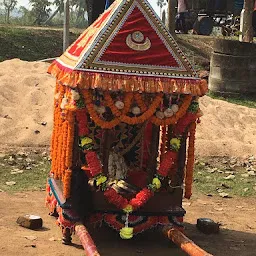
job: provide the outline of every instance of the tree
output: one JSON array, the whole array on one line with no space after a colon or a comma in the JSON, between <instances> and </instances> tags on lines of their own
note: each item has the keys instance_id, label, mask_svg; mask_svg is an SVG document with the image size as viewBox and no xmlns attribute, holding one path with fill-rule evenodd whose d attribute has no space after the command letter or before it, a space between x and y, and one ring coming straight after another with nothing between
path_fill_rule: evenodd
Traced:
<instances>
[{"instance_id":1,"label":"tree","mask_svg":"<svg viewBox=\"0 0 256 256\"><path fill-rule=\"evenodd\" d=\"M175 8L177 4L177 0L168 0L168 10L167 15L168 19L167 24L168 22L168 28L171 33L175 36L175 32L174 34L175 28L175 20L176 12Z\"/></svg>"},{"instance_id":2,"label":"tree","mask_svg":"<svg viewBox=\"0 0 256 256\"><path fill-rule=\"evenodd\" d=\"M253 33L252 18L255 1L256 0L244 0L243 14L241 18L242 19L241 26L242 24L241 30L242 34L241 35L241 41L246 42L253 42Z\"/></svg>"},{"instance_id":3,"label":"tree","mask_svg":"<svg viewBox=\"0 0 256 256\"><path fill-rule=\"evenodd\" d=\"M23 16L20 19L20 20L23 26L24 25L29 25L33 23L33 17L31 13L26 7L22 6L19 9L19 13Z\"/></svg>"},{"instance_id":4,"label":"tree","mask_svg":"<svg viewBox=\"0 0 256 256\"><path fill-rule=\"evenodd\" d=\"M51 4L52 3L47 0L29 0L29 1L32 6L31 12L35 19L34 23L38 25L40 25L48 18L51 11L51 10L49 7Z\"/></svg>"},{"instance_id":5,"label":"tree","mask_svg":"<svg viewBox=\"0 0 256 256\"><path fill-rule=\"evenodd\" d=\"M5 17L6 22L9 24L10 22L10 14L13 9L14 9L17 4L17 0L3 0L3 4L6 12Z\"/></svg>"}]
</instances>

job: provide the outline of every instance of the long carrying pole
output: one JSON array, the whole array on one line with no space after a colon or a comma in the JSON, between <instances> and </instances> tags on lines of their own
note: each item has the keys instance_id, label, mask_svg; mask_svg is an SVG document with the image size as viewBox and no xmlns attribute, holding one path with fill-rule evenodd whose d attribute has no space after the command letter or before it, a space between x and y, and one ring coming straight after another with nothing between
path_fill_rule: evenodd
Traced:
<instances>
[{"instance_id":1,"label":"long carrying pole","mask_svg":"<svg viewBox=\"0 0 256 256\"><path fill-rule=\"evenodd\" d=\"M170 227L165 227L163 230L164 233L167 238L172 241L177 245L185 252L189 255L192 256L212 256L214 255L210 254L202 249L198 246L191 240L187 237L180 231L174 228Z\"/></svg>"},{"instance_id":2,"label":"long carrying pole","mask_svg":"<svg viewBox=\"0 0 256 256\"><path fill-rule=\"evenodd\" d=\"M69 1L70 0L64 0L64 18L63 35L63 52L68 48L69 44L69 37L70 21L69 23L70 18Z\"/></svg>"}]
</instances>

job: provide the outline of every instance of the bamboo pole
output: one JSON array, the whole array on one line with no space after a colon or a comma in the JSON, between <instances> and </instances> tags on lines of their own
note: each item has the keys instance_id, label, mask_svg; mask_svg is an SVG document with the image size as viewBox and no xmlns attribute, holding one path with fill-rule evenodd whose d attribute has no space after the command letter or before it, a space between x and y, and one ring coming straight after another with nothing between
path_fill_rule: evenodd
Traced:
<instances>
[{"instance_id":1,"label":"bamboo pole","mask_svg":"<svg viewBox=\"0 0 256 256\"><path fill-rule=\"evenodd\" d=\"M99 251L98 253L97 248L92 238L84 225L80 224L77 224L75 227L75 231L79 238L84 249L85 253L86 256L100 256Z\"/></svg>"},{"instance_id":2,"label":"bamboo pole","mask_svg":"<svg viewBox=\"0 0 256 256\"><path fill-rule=\"evenodd\" d=\"M64 0L64 17L63 34L63 51L64 53L67 48L68 48L69 44L69 34L70 24L69 20L70 16L69 4L69 0Z\"/></svg>"},{"instance_id":3,"label":"bamboo pole","mask_svg":"<svg viewBox=\"0 0 256 256\"><path fill-rule=\"evenodd\" d=\"M202 249L198 246L191 240L187 237L180 231L177 229L170 227L165 227L163 230L164 235L173 242L177 245L185 252L189 255L192 256L212 256L214 255L210 254Z\"/></svg>"}]
</instances>

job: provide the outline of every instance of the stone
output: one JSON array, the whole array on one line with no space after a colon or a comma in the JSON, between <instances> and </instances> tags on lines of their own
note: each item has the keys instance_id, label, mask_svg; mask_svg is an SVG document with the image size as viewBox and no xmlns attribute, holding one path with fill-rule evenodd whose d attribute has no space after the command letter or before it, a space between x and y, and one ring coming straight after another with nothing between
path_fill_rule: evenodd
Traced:
<instances>
[{"instance_id":1,"label":"stone","mask_svg":"<svg viewBox=\"0 0 256 256\"><path fill-rule=\"evenodd\" d=\"M235 175L230 175L226 177L224 177L224 179L229 180L231 180L235 178Z\"/></svg>"},{"instance_id":2,"label":"stone","mask_svg":"<svg viewBox=\"0 0 256 256\"><path fill-rule=\"evenodd\" d=\"M25 236L25 238L31 241L33 241L37 239L37 237L35 236Z\"/></svg>"},{"instance_id":3,"label":"stone","mask_svg":"<svg viewBox=\"0 0 256 256\"><path fill-rule=\"evenodd\" d=\"M254 171L250 171L248 172L249 176L256 176L256 173Z\"/></svg>"},{"instance_id":4,"label":"stone","mask_svg":"<svg viewBox=\"0 0 256 256\"><path fill-rule=\"evenodd\" d=\"M219 197L220 196L223 198L230 198L232 197L228 195L230 194L224 192L220 192L222 193L219 193Z\"/></svg>"},{"instance_id":5,"label":"stone","mask_svg":"<svg viewBox=\"0 0 256 256\"><path fill-rule=\"evenodd\" d=\"M20 174L24 172L23 170L15 169L11 171L11 175Z\"/></svg>"},{"instance_id":6,"label":"stone","mask_svg":"<svg viewBox=\"0 0 256 256\"><path fill-rule=\"evenodd\" d=\"M198 221L197 222L196 227L202 232L206 234L211 234L218 233L219 231L220 224L215 222L211 219L207 218L200 218L196 220Z\"/></svg>"},{"instance_id":7,"label":"stone","mask_svg":"<svg viewBox=\"0 0 256 256\"><path fill-rule=\"evenodd\" d=\"M249 177L249 174L247 173L243 173L245 174L241 174L242 177L247 178Z\"/></svg>"},{"instance_id":8,"label":"stone","mask_svg":"<svg viewBox=\"0 0 256 256\"><path fill-rule=\"evenodd\" d=\"M22 216L18 217L17 221L15 222L21 226L30 229L38 229L42 228L43 222L42 218L40 216L32 215L24 215L26 216Z\"/></svg>"},{"instance_id":9,"label":"stone","mask_svg":"<svg viewBox=\"0 0 256 256\"><path fill-rule=\"evenodd\" d=\"M8 181L10 182L6 182L6 185L11 186L15 185L17 183L13 181Z\"/></svg>"}]
</instances>

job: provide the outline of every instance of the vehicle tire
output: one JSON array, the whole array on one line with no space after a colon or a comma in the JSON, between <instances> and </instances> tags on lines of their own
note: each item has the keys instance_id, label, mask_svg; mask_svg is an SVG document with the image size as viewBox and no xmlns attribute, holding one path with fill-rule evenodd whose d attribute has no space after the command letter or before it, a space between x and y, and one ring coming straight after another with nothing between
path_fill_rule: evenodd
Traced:
<instances>
[{"instance_id":1,"label":"vehicle tire","mask_svg":"<svg viewBox=\"0 0 256 256\"><path fill-rule=\"evenodd\" d=\"M209 36L212 32L213 28L213 22L212 18L205 16L200 16L202 17L198 17L194 24L193 28L195 32L199 35L205 35Z\"/></svg>"}]
</instances>

